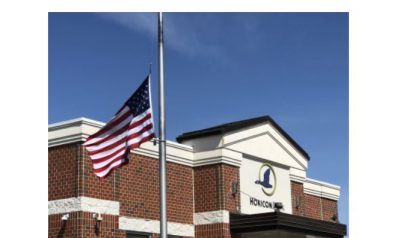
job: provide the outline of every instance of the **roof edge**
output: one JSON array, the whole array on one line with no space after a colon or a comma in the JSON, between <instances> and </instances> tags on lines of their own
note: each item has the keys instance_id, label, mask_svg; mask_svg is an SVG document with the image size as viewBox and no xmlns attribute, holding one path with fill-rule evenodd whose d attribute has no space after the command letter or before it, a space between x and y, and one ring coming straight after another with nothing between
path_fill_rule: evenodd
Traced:
<instances>
[{"instance_id":1,"label":"roof edge","mask_svg":"<svg viewBox=\"0 0 400 238\"><path fill-rule=\"evenodd\" d=\"M289 142L291 144L309 161L310 157L306 151L285 131L268 115L264 116L253 118L227 123L212 127L204 129L188 132L182 134L175 138L180 143L186 140L205 137L207 136L220 135L228 132L263 123L269 123L278 130L278 132L282 134Z\"/></svg>"},{"instance_id":2,"label":"roof edge","mask_svg":"<svg viewBox=\"0 0 400 238\"><path fill-rule=\"evenodd\" d=\"M48 129L49 131L58 129L63 127L67 127L72 125L75 124L88 124L93 126L100 127L104 126L106 123L99 121L91 119L84 117L80 117L78 118L72 119L54 123L48 125Z\"/></svg>"}]
</instances>

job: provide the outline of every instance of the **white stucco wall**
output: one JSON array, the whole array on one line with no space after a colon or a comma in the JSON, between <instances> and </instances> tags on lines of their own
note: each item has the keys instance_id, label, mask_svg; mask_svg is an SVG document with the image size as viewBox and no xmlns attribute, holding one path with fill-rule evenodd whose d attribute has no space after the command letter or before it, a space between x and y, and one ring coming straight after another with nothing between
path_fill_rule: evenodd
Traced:
<instances>
[{"instance_id":1,"label":"white stucco wall","mask_svg":"<svg viewBox=\"0 0 400 238\"><path fill-rule=\"evenodd\" d=\"M306 170L309 162L299 153L274 129L268 125L264 125L258 127L224 136L224 146L231 149L247 154L266 159L295 168L302 170Z\"/></svg>"},{"instance_id":2,"label":"white stucco wall","mask_svg":"<svg viewBox=\"0 0 400 238\"><path fill-rule=\"evenodd\" d=\"M251 214L271 212L275 209L251 205L250 198L254 198L261 201L266 201L272 203L277 202L281 202L284 206L283 212L291 214L292 213L291 194L291 187L289 175L289 167L281 167L271 163L272 166L276 174L276 190L272 196L267 196L262 190L262 185L254 183L257 180L259 180L259 172L260 168L264 162L270 162L265 160L264 161L247 158L243 158L242 163L240 170L241 208L241 212L245 214ZM273 177L272 172L270 173L271 183L272 183ZM263 179L263 172L261 175L261 179Z\"/></svg>"}]
</instances>

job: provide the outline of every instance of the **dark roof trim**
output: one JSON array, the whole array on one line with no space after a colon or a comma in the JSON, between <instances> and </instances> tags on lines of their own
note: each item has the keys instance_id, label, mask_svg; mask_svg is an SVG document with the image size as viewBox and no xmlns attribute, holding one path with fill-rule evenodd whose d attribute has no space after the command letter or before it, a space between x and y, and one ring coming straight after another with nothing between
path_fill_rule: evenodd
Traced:
<instances>
[{"instance_id":1,"label":"dark roof trim","mask_svg":"<svg viewBox=\"0 0 400 238\"><path fill-rule=\"evenodd\" d=\"M292 145L304 156L309 160L311 160L307 152L299 145L269 116L264 116L260 117L254 118L223 124L217 126L204 129L195 131L189 132L184 133L175 139L180 143L186 140L203 137L208 136L216 135L220 135L229 132L251 126L267 122L273 125Z\"/></svg>"},{"instance_id":2,"label":"dark roof trim","mask_svg":"<svg viewBox=\"0 0 400 238\"><path fill-rule=\"evenodd\" d=\"M335 238L342 238L346 233L346 225L337 223L313 219L279 212L270 212L272 213L267 213L248 215L236 214L230 213L230 228L232 234L238 233L262 231L278 229L289 231Z\"/></svg>"}]
</instances>

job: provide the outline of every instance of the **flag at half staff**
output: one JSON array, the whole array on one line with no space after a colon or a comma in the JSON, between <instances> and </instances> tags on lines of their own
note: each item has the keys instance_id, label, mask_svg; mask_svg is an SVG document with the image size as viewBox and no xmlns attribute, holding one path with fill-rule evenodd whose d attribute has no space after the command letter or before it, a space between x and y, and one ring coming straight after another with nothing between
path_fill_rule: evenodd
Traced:
<instances>
[{"instance_id":1,"label":"flag at half staff","mask_svg":"<svg viewBox=\"0 0 400 238\"><path fill-rule=\"evenodd\" d=\"M130 150L138 147L143 143L150 140L154 137L154 132L151 102L150 77L149 75L140 86L126 102L111 120L104 127L94 134L88 137L86 141L83 145L87 150L92 161L94 173L100 178L104 178L114 169L122 166L128 163L128 155Z\"/></svg>"}]
</instances>

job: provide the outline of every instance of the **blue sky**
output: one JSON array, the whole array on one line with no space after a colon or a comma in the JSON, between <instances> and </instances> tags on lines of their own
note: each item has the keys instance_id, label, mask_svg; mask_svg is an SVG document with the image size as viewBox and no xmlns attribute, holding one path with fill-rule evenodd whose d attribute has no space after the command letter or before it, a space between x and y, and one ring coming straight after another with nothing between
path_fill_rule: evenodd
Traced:
<instances>
[{"instance_id":1,"label":"blue sky","mask_svg":"<svg viewBox=\"0 0 400 238\"><path fill-rule=\"evenodd\" d=\"M339 214L341 222L348 224L348 33L348 13L166 13L164 17L165 23L165 63L167 130L167 139L172 140L181 133L224 123L268 114L307 151L311 158L309 165L308 177L342 186ZM117 14L107 13L49 13L49 124L82 116L107 122L147 75L149 62L153 62L153 96L157 95L157 14L121 13ZM157 109L157 97L153 98L153 106Z\"/></svg>"}]
</instances>

